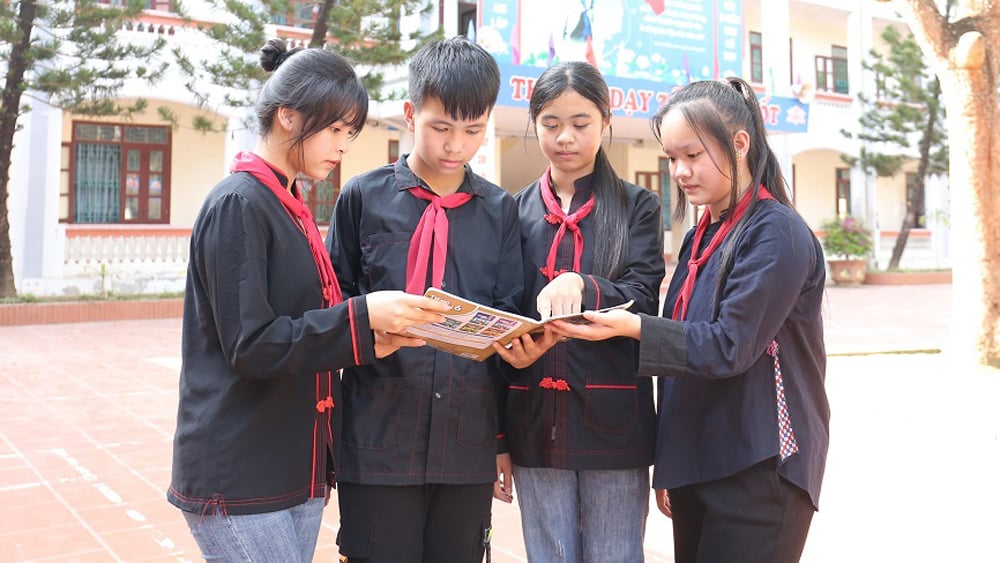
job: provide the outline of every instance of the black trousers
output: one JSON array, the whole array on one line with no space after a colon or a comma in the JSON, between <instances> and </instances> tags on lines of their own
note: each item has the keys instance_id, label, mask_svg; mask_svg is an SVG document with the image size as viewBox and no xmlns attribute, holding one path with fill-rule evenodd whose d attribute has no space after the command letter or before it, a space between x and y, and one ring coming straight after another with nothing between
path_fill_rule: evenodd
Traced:
<instances>
[{"instance_id":1,"label":"black trousers","mask_svg":"<svg viewBox=\"0 0 1000 563\"><path fill-rule=\"evenodd\" d=\"M436 484L409 486L381 486L338 483L338 492L341 524L337 539L341 556L351 563L478 563L482 561L490 534L493 484L457 485Z\"/></svg>"},{"instance_id":2,"label":"black trousers","mask_svg":"<svg viewBox=\"0 0 1000 563\"><path fill-rule=\"evenodd\" d=\"M814 512L814 508L807 493L780 477L776 471L776 459L769 459L728 478L685 486L669 491L671 506L676 563L794 563L800 559Z\"/></svg>"}]
</instances>

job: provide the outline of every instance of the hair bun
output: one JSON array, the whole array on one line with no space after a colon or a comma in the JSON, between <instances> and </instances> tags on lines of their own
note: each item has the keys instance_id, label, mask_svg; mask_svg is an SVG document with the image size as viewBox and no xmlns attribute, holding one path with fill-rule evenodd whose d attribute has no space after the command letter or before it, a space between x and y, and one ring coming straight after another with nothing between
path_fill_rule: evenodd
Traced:
<instances>
[{"instance_id":1,"label":"hair bun","mask_svg":"<svg viewBox=\"0 0 1000 563\"><path fill-rule=\"evenodd\" d=\"M260 49L260 66L266 71L271 72L275 70L287 59L290 54L284 41L278 38L268 39L266 44Z\"/></svg>"}]
</instances>

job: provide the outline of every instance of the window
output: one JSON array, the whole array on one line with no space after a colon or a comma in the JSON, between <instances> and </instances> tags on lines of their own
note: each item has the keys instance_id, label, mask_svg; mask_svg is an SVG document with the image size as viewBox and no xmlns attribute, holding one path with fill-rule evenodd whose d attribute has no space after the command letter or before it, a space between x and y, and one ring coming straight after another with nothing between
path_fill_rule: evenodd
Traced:
<instances>
[{"instance_id":1,"label":"window","mask_svg":"<svg viewBox=\"0 0 1000 563\"><path fill-rule=\"evenodd\" d=\"M68 143L63 143L61 147L60 181L59 214L59 222L68 222L70 215L71 203L70 176L70 166L72 145Z\"/></svg>"},{"instance_id":2,"label":"window","mask_svg":"<svg viewBox=\"0 0 1000 563\"><path fill-rule=\"evenodd\" d=\"M318 4L310 1L293 0L283 5L287 11L280 13L273 13L271 16L271 22L275 24L292 26L312 29L318 13Z\"/></svg>"},{"instance_id":3,"label":"window","mask_svg":"<svg viewBox=\"0 0 1000 563\"><path fill-rule=\"evenodd\" d=\"M388 163L392 164L398 160L399 156L399 140L388 140Z\"/></svg>"},{"instance_id":4,"label":"window","mask_svg":"<svg viewBox=\"0 0 1000 563\"><path fill-rule=\"evenodd\" d=\"M843 218L851 214L851 182L850 184L851 172L849 168L836 168L836 195L835 208L837 217Z\"/></svg>"},{"instance_id":5,"label":"window","mask_svg":"<svg viewBox=\"0 0 1000 563\"><path fill-rule=\"evenodd\" d=\"M470 39L474 38L477 24L477 2L459 2L458 11L458 34L465 35Z\"/></svg>"},{"instance_id":6,"label":"window","mask_svg":"<svg viewBox=\"0 0 1000 563\"><path fill-rule=\"evenodd\" d=\"M921 187L917 185L917 175L912 173L906 173L905 177L906 185L906 202L908 210L912 210L913 216L912 228L926 228L926 216L924 191Z\"/></svg>"},{"instance_id":7,"label":"window","mask_svg":"<svg viewBox=\"0 0 1000 563\"><path fill-rule=\"evenodd\" d=\"M171 143L169 127L74 122L72 142L64 148L63 156L65 189L61 184L61 220L74 223L169 223L169 163Z\"/></svg>"},{"instance_id":8,"label":"window","mask_svg":"<svg viewBox=\"0 0 1000 563\"><path fill-rule=\"evenodd\" d=\"M659 157L658 162L658 169L660 178L661 194L661 203L664 229L671 229L672 209L671 201L672 195L672 187L669 169L669 159L665 157Z\"/></svg>"},{"instance_id":9,"label":"window","mask_svg":"<svg viewBox=\"0 0 1000 563\"><path fill-rule=\"evenodd\" d=\"M751 82L759 84L763 82L763 67L762 44L762 34L759 32L749 32L749 38L750 46L749 50L750 54L750 68Z\"/></svg>"},{"instance_id":10,"label":"window","mask_svg":"<svg viewBox=\"0 0 1000 563\"><path fill-rule=\"evenodd\" d=\"M635 183L659 195L661 199L661 207L663 218L663 229L671 229L671 216L672 212L670 203L671 199L669 170L668 165L668 159L664 157L660 157L658 163L658 171L654 172L635 172Z\"/></svg>"},{"instance_id":11,"label":"window","mask_svg":"<svg viewBox=\"0 0 1000 563\"><path fill-rule=\"evenodd\" d=\"M321 225L327 225L332 217L334 205L339 194L340 188L340 168L338 165L326 180L316 180L299 177L297 182L305 202L317 223Z\"/></svg>"},{"instance_id":12,"label":"window","mask_svg":"<svg viewBox=\"0 0 1000 563\"><path fill-rule=\"evenodd\" d=\"M818 90L830 91L842 94L849 94L847 51L846 47L832 46L832 56L828 57L822 56L816 56L816 82Z\"/></svg>"}]
</instances>

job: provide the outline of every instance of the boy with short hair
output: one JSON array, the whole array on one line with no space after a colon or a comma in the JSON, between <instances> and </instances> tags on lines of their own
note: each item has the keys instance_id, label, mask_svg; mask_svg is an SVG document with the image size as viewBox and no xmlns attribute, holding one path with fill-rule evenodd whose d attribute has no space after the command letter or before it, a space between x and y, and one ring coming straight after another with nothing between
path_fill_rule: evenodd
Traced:
<instances>
[{"instance_id":1,"label":"boy with short hair","mask_svg":"<svg viewBox=\"0 0 1000 563\"><path fill-rule=\"evenodd\" d=\"M488 120L498 95L500 74L492 55L468 40L460 37L431 43L420 50L409 63L409 100L404 105L405 120L414 140L413 151L393 163L362 174L346 183L336 203L327 242L345 296L392 288L420 294L431 285L489 306L515 312L522 293L523 273L517 208L510 194L476 174L467 165L483 142ZM495 481L497 498L510 502L510 461L503 444L497 403L503 387L496 356L480 363L425 347L404 349L371 365L343 371L342 434L339 440L338 478L341 525L338 540L341 556L353 563L464 563L481 560L490 535L490 510Z\"/></svg>"}]
</instances>

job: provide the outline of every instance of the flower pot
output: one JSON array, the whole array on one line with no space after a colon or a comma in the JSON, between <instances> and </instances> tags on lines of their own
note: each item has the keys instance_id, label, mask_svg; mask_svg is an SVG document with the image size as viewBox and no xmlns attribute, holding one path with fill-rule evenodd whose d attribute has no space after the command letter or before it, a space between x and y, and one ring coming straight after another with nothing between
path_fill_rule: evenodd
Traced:
<instances>
[{"instance_id":1,"label":"flower pot","mask_svg":"<svg viewBox=\"0 0 1000 563\"><path fill-rule=\"evenodd\" d=\"M837 285L858 285L864 282L867 271L867 260L863 259L831 259L827 261L830 273L830 277Z\"/></svg>"}]
</instances>

